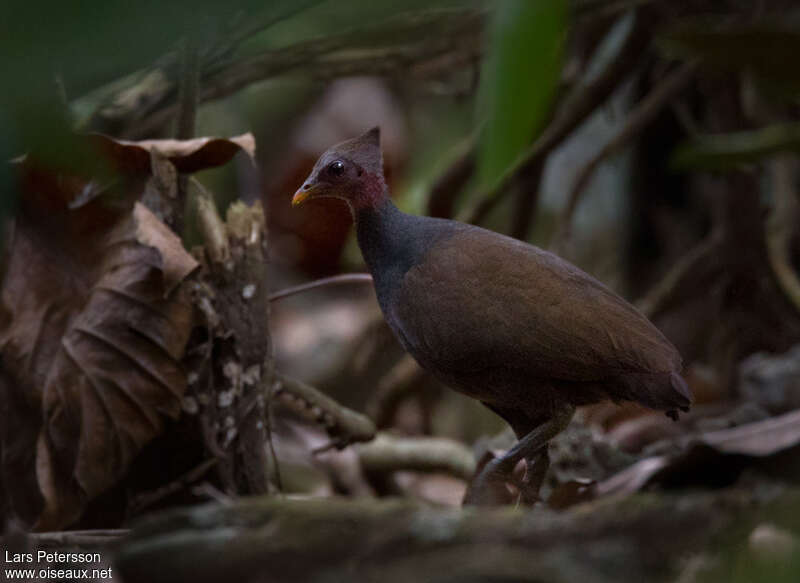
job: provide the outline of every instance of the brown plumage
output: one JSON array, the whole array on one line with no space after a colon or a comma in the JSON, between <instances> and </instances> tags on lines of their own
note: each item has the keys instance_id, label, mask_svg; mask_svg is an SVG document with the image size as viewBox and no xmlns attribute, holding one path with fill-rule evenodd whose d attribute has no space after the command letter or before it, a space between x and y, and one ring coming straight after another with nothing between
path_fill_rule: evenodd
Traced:
<instances>
[{"instance_id":1,"label":"brown plumage","mask_svg":"<svg viewBox=\"0 0 800 583\"><path fill-rule=\"evenodd\" d=\"M547 251L484 229L454 221L403 214L390 202L382 175L377 129L331 148L319 160L307 182L295 195L294 204L314 196L331 196L346 200L356 221L359 245L375 281L376 293L385 318L405 349L427 370L452 387L483 402L510 424L521 441L504 456L487 465L472 483L467 500L486 504L498 500L498 488L521 458L541 468L535 481L523 487L523 498L534 500L547 460L546 442L567 425L576 406L607 400L632 401L677 417L677 410L688 410L692 396L680 375L681 359L675 348L641 313L591 276Z\"/></svg>"}]
</instances>

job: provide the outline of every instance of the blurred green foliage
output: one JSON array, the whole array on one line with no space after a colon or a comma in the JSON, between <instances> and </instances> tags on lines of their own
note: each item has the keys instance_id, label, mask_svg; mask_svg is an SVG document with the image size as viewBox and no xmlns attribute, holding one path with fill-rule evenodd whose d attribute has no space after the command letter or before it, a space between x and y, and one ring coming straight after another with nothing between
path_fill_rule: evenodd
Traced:
<instances>
[{"instance_id":1,"label":"blurred green foliage","mask_svg":"<svg viewBox=\"0 0 800 583\"><path fill-rule=\"evenodd\" d=\"M250 54L291 45L303 40L333 35L347 31L354 31L379 23L399 14L452 8L479 7L494 4L496 0L407 0L400 2L393 0L303 0L309 8L298 12L291 18L284 19L271 28L253 36L241 46L241 54Z\"/></svg>"},{"instance_id":2,"label":"blurred green foliage","mask_svg":"<svg viewBox=\"0 0 800 583\"><path fill-rule=\"evenodd\" d=\"M489 51L483 67L478 99L479 123L483 124L480 142L478 168L478 185L480 190L491 187L529 144L545 123L558 86L567 27L568 6L566 0L507 0L498 5L489 36Z\"/></svg>"},{"instance_id":3,"label":"blurred green foliage","mask_svg":"<svg viewBox=\"0 0 800 583\"><path fill-rule=\"evenodd\" d=\"M85 168L97 169L94 153L76 144L71 135L72 127L68 106L70 100L143 67L150 66L189 34L199 39L212 39L218 37L239 12L257 9L262 4L252 0L236 0L226 3L203 0L164 2L149 0L134 3L120 0L40 3L10 0L4 3L0 23L0 67L4 88L0 93L0 108L3 130L0 134L0 160L6 161L27 152L35 151L38 159L45 161L55 168L67 168L78 174ZM7 164L0 164L0 221L14 208L18 195L13 169ZM270 10L291 7L293 0L270 2Z\"/></svg>"},{"instance_id":4,"label":"blurred green foliage","mask_svg":"<svg viewBox=\"0 0 800 583\"><path fill-rule=\"evenodd\" d=\"M700 136L676 149L671 158L671 166L676 169L730 170L738 168L745 164L753 163L780 152L789 152L800 153L800 123L788 123L767 126L756 130L705 136Z\"/></svg>"},{"instance_id":5,"label":"blurred green foliage","mask_svg":"<svg viewBox=\"0 0 800 583\"><path fill-rule=\"evenodd\" d=\"M796 24L797 15L790 15L783 21L724 22L719 19L687 22L663 35L659 40L662 50L673 56L695 58L710 66L731 71L746 71L756 77L762 86L773 94L796 99L800 94L800 80L796 68L797 56L800 52L800 31Z\"/></svg>"}]
</instances>

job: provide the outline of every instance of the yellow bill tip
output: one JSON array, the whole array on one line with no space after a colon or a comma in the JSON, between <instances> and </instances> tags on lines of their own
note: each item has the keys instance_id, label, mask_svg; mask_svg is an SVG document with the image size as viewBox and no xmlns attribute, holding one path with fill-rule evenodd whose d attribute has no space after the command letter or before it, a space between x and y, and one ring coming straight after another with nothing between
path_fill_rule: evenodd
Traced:
<instances>
[{"instance_id":1,"label":"yellow bill tip","mask_svg":"<svg viewBox=\"0 0 800 583\"><path fill-rule=\"evenodd\" d=\"M300 189L295 192L291 202L292 206L297 206L303 203L312 193L312 189Z\"/></svg>"}]
</instances>

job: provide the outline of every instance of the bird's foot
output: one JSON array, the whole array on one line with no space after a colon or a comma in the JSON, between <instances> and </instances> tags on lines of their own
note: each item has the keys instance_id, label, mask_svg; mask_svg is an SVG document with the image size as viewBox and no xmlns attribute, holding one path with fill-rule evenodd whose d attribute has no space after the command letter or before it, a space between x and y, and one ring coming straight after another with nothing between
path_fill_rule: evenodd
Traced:
<instances>
[{"instance_id":1,"label":"bird's foot","mask_svg":"<svg viewBox=\"0 0 800 583\"><path fill-rule=\"evenodd\" d=\"M497 458L492 457L481 465L470 483L464 496L463 505L486 506L496 506L514 503L514 496L508 485L514 467L509 468L508 461L501 457ZM491 452L486 455L492 456Z\"/></svg>"},{"instance_id":2,"label":"bird's foot","mask_svg":"<svg viewBox=\"0 0 800 583\"><path fill-rule=\"evenodd\" d=\"M484 460L466 491L463 504L481 506L496 506L510 504L532 505L542 501L539 493L549 466L549 456L545 447L540 453L518 463L506 456L497 458L491 457L488 461Z\"/></svg>"},{"instance_id":3,"label":"bird's foot","mask_svg":"<svg viewBox=\"0 0 800 583\"><path fill-rule=\"evenodd\" d=\"M547 448L545 447L541 454L532 457L525 460L524 470L522 476L513 483L519 491L518 500L521 505L531 506L542 501L540 491L550 464Z\"/></svg>"}]
</instances>

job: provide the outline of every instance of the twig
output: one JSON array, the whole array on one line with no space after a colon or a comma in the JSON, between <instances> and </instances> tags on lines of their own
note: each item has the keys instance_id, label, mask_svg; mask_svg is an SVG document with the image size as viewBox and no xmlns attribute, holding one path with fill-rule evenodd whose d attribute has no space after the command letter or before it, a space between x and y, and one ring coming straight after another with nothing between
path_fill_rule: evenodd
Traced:
<instances>
[{"instance_id":1,"label":"twig","mask_svg":"<svg viewBox=\"0 0 800 583\"><path fill-rule=\"evenodd\" d=\"M270 28L276 24L289 19L298 14L307 10L324 1L325 0L296 0L292 3L287 5L278 2L276 14L269 14L265 20L248 18L246 23L241 22L239 18L235 19L231 24L232 34L210 49L203 57L204 62L212 65L234 52L244 41L257 34ZM250 16L242 12L239 16Z\"/></svg>"},{"instance_id":2,"label":"twig","mask_svg":"<svg viewBox=\"0 0 800 583\"><path fill-rule=\"evenodd\" d=\"M371 443L359 445L357 451L362 466L366 474L383 474L396 471L407 470L426 472L442 472L466 480L472 479L476 465L474 456L471 450L458 441L444 438L400 438L381 432Z\"/></svg>"},{"instance_id":3,"label":"twig","mask_svg":"<svg viewBox=\"0 0 800 583\"><path fill-rule=\"evenodd\" d=\"M369 418L362 414L345 407L313 387L302 382L278 373L275 376L276 381L273 392L284 404L299 414L324 427L326 431L335 441L336 447L340 449L352 443L357 442L369 441L374 438L376 431L375 425Z\"/></svg>"},{"instance_id":4,"label":"twig","mask_svg":"<svg viewBox=\"0 0 800 583\"><path fill-rule=\"evenodd\" d=\"M178 140L187 140L193 138L195 133L196 116L199 94L199 82L200 68L198 51L193 36L188 36L184 41L182 49L181 75L178 96L178 112L175 135Z\"/></svg>"},{"instance_id":5,"label":"twig","mask_svg":"<svg viewBox=\"0 0 800 583\"><path fill-rule=\"evenodd\" d=\"M527 168L519 174L516 183L516 193L514 203L514 208L510 235L515 238L526 241L535 217L539 198L541 178L544 168L544 157L540 163Z\"/></svg>"},{"instance_id":6,"label":"twig","mask_svg":"<svg viewBox=\"0 0 800 583\"><path fill-rule=\"evenodd\" d=\"M529 149L505 172L493 187L479 197L476 205L462 213L461 218L464 222L477 223L482 221L509 191L511 186L520 174L543 163L549 154L554 149L598 107L611 95L625 77L637 66L650 43L649 26L644 22L644 17L639 13L632 28L619 51L600 74L586 83L578 86L559 109L552 121L544 130Z\"/></svg>"},{"instance_id":7,"label":"twig","mask_svg":"<svg viewBox=\"0 0 800 583\"><path fill-rule=\"evenodd\" d=\"M718 230L714 230L709 236L679 259L659 282L653 286L643 299L638 302L639 309L650 319L655 318L679 300L687 288L694 290L701 289L709 279L725 267L713 257L720 255L722 247L722 236Z\"/></svg>"},{"instance_id":8,"label":"twig","mask_svg":"<svg viewBox=\"0 0 800 583\"><path fill-rule=\"evenodd\" d=\"M218 458L212 458L204 461L195 467L171 482L154 490L142 493L133 498L130 504L131 511L136 514L171 495L187 488L193 483L197 481L201 478L218 463Z\"/></svg>"},{"instance_id":9,"label":"twig","mask_svg":"<svg viewBox=\"0 0 800 583\"><path fill-rule=\"evenodd\" d=\"M389 425L400 403L413 392L421 379L425 376L424 372L410 355L405 354L389 371L381 380L376 391L367 406L368 411L379 428L385 427Z\"/></svg>"},{"instance_id":10,"label":"twig","mask_svg":"<svg viewBox=\"0 0 800 583\"><path fill-rule=\"evenodd\" d=\"M216 63L202 72L202 90L198 96L201 102L225 97L253 83L276 77L300 69L310 78L326 80L344 76L365 75L408 78L418 64L439 61L444 55L453 55L454 59L446 59L445 72L449 74L455 64L471 65L483 50L479 40L486 12L482 10L445 9L403 13L368 28L356 27L336 35L308 40L283 48L266 51L260 55L241 57L235 60ZM143 94L137 103L96 112L93 117L103 125L126 124L136 118L135 125L131 123L123 133L131 139L148 135L168 121L175 113L175 85L169 82L153 89L153 94ZM143 112L141 103L151 104ZM430 76L433 71L427 70L424 75Z\"/></svg>"},{"instance_id":11,"label":"twig","mask_svg":"<svg viewBox=\"0 0 800 583\"><path fill-rule=\"evenodd\" d=\"M654 0L577 0L571 4L576 17L582 17L601 18L618 12L624 10L629 10L638 6L648 4L654 2Z\"/></svg>"},{"instance_id":12,"label":"twig","mask_svg":"<svg viewBox=\"0 0 800 583\"><path fill-rule=\"evenodd\" d=\"M278 457L275 448L273 435L274 423L273 414L274 396L273 385L271 384L266 388L265 409L265 416L267 440L267 446L269 450L273 465L273 477L275 485L279 493L284 491L282 476ZM269 372L268 378L273 380L275 375L274 366L274 357L271 353L270 358L271 368Z\"/></svg>"},{"instance_id":13,"label":"twig","mask_svg":"<svg viewBox=\"0 0 800 583\"><path fill-rule=\"evenodd\" d=\"M579 173L568 196L552 241L550 247L556 250L562 250L570 237L572 218L582 194L598 166L608 157L619 151L649 125L676 94L683 90L693 78L698 66L697 62L691 62L682 65L659 84L630 112L623 128L598 152L585 164Z\"/></svg>"},{"instance_id":14,"label":"twig","mask_svg":"<svg viewBox=\"0 0 800 583\"><path fill-rule=\"evenodd\" d=\"M453 210L457 196L467 183L474 172L475 166L475 137L470 137L457 146L458 151L456 157L434 183L431 188L427 203L427 214L434 217L449 218L453 217Z\"/></svg>"},{"instance_id":15,"label":"twig","mask_svg":"<svg viewBox=\"0 0 800 583\"><path fill-rule=\"evenodd\" d=\"M352 274L343 274L320 279L314 281L283 289L273 293L268 296L268 300L271 302L302 292L321 287L353 283L372 283L372 276L367 273L354 273Z\"/></svg>"},{"instance_id":16,"label":"twig","mask_svg":"<svg viewBox=\"0 0 800 583\"><path fill-rule=\"evenodd\" d=\"M225 506L231 506L234 502L235 498L226 494L208 482L204 482L195 486L191 490L192 494L199 497L204 496Z\"/></svg>"},{"instance_id":17,"label":"twig","mask_svg":"<svg viewBox=\"0 0 800 583\"><path fill-rule=\"evenodd\" d=\"M190 33L184 41L182 52L181 81L180 79L178 114L176 128L176 139L181 140L187 140L193 138L195 134L196 115L199 99L200 67L199 52L194 38ZM173 223L171 227L179 236L183 231L184 210L188 191L188 176L180 173L177 180L177 193L172 214Z\"/></svg>"},{"instance_id":18,"label":"twig","mask_svg":"<svg viewBox=\"0 0 800 583\"><path fill-rule=\"evenodd\" d=\"M795 160L786 155L782 155L769 162L768 169L772 179L773 205L766 222L765 235L770 264L779 286L792 305L800 312L800 280L792 266L791 257L791 243L800 213L800 202L794 186L797 165Z\"/></svg>"}]
</instances>

